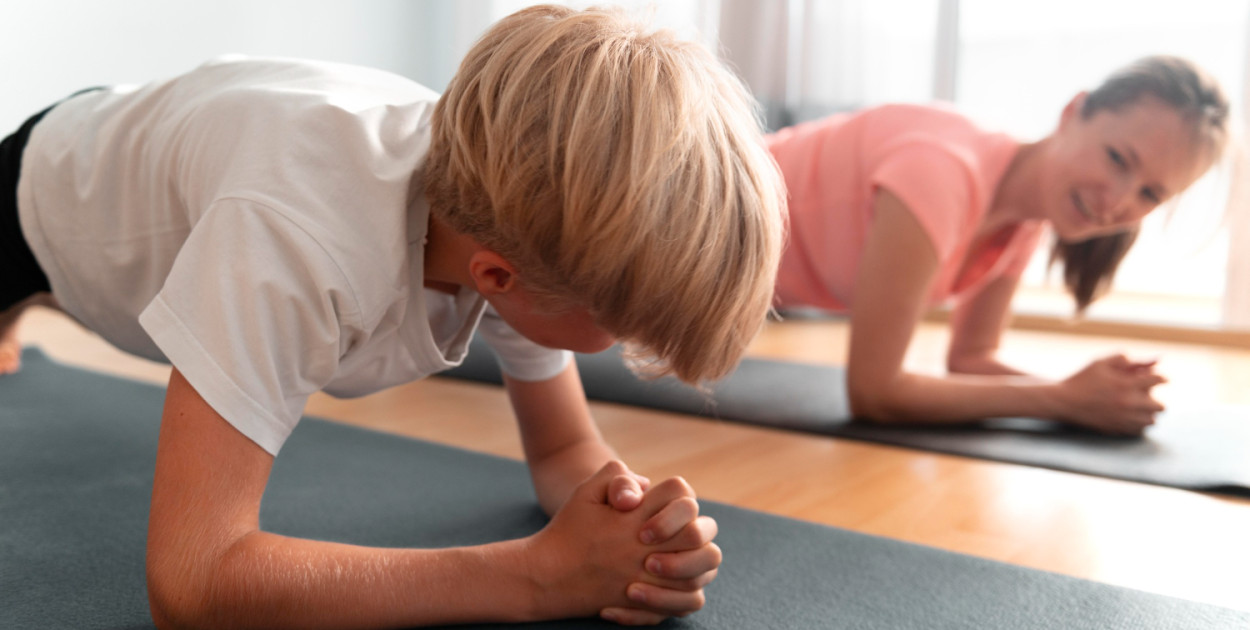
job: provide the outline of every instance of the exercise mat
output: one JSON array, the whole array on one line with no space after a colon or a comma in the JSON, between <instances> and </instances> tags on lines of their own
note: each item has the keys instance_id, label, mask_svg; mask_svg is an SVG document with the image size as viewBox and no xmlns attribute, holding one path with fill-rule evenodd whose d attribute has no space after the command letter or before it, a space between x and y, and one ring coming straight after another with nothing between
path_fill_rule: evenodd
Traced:
<instances>
[{"instance_id":1,"label":"exercise mat","mask_svg":"<svg viewBox=\"0 0 1250 630\"><path fill-rule=\"evenodd\" d=\"M21 373L0 378L0 628L151 629L144 585L144 538L162 396L161 388L58 365L37 352L27 351ZM661 625L665 628L726 630L755 628L888 630L961 628L1035 629L1243 629L1250 626L1250 613L1136 591L768 515L704 501L704 511L718 519L725 562L702 611ZM526 535L544 526L522 463L314 419L304 419L277 458L262 506L262 527L283 534L369 545L437 547L480 543ZM617 628L596 618L524 625L528 628Z\"/></svg>"},{"instance_id":2,"label":"exercise mat","mask_svg":"<svg viewBox=\"0 0 1250 630\"><path fill-rule=\"evenodd\" d=\"M1236 496L1250 495L1250 408L1233 406L1197 406L1163 412L1142 437L1108 436L1054 422L1029 418L1001 418L955 426L877 424L851 419L845 385L845 371L842 367L746 358L732 374L703 393L670 377L647 381L634 376L625 365L618 346L599 354L577 354L576 358L587 397L591 399L727 420L817 433L924 450ZM501 382L500 371L488 344L476 337L463 364L439 376L495 383Z\"/></svg>"}]
</instances>

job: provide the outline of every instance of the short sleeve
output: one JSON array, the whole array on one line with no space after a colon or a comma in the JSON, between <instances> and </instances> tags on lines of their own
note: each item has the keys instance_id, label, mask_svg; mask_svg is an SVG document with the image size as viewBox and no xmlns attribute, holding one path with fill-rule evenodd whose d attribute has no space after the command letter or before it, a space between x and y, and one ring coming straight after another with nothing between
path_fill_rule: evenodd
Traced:
<instances>
[{"instance_id":1,"label":"short sleeve","mask_svg":"<svg viewBox=\"0 0 1250 630\"><path fill-rule=\"evenodd\" d=\"M877 164L870 176L870 182L874 189L884 188L899 198L920 222L934 246L939 260L947 260L951 258L962 239L968 232L976 201L968 168L960 159L944 148L933 143L914 141L895 148Z\"/></svg>"},{"instance_id":2,"label":"short sleeve","mask_svg":"<svg viewBox=\"0 0 1250 630\"><path fill-rule=\"evenodd\" d=\"M1005 261L1003 275L1009 277L1017 278L1021 276L1031 261L1039 245L1047 231L1044 223L1038 221L1023 225L1013 241L1009 254L1009 258Z\"/></svg>"},{"instance_id":3,"label":"short sleeve","mask_svg":"<svg viewBox=\"0 0 1250 630\"><path fill-rule=\"evenodd\" d=\"M482 336L494 350L502 371L510 377L518 380L534 382L548 380L562 372L572 359L573 353L567 350L552 349L540 345L523 336L506 323L493 309L488 307L485 311L479 324L479 330Z\"/></svg>"},{"instance_id":4,"label":"short sleeve","mask_svg":"<svg viewBox=\"0 0 1250 630\"><path fill-rule=\"evenodd\" d=\"M140 315L140 323L158 347L213 409L250 439L275 456L298 421L308 397L332 379L349 335L343 331L359 325L360 317L350 285L329 254L303 229L276 211L252 202L232 200L214 204L192 229L159 293Z\"/></svg>"}]
</instances>

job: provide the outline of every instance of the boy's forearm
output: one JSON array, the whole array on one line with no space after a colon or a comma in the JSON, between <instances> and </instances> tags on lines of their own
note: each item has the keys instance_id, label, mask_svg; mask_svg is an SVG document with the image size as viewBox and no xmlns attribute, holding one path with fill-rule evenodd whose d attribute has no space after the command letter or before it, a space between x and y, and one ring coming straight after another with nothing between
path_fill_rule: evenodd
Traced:
<instances>
[{"instance_id":1,"label":"boy's forearm","mask_svg":"<svg viewBox=\"0 0 1250 630\"><path fill-rule=\"evenodd\" d=\"M545 513L552 515L562 506L578 485L597 471L607 462L619 458L614 450L599 438L589 438L569 445L537 461L529 461L529 467L532 481L540 504Z\"/></svg>"},{"instance_id":2,"label":"boy's forearm","mask_svg":"<svg viewBox=\"0 0 1250 630\"><path fill-rule=\"evenodd\" d=\"M571 362L561 373L545 381L521 381L505 376L504 381L517 419L526 460L529 466L533 483L541 505L548 515L553 515L572 493L573 489L608 462L617 458L615 453L604 441L591 416L576 365Z\"/></svg>"},{"instance_id":3,"label":"boy's forearm","mask_svg":"<svg viewBox=\"0 0 1250 630\"><path fill-rule=\"evenodd\" d=\"M526 539L469 547L442 549L381 549L284 537L264 532L253 532L240 538L202 570L194 573L173 565L163 572L158 563L149 563L149 588L154 618L162 628L204 627L221 628L383 628L485 621L516 622L551 617L537 608L543 600L532 577Z\"/></svg>"}]
</instances>

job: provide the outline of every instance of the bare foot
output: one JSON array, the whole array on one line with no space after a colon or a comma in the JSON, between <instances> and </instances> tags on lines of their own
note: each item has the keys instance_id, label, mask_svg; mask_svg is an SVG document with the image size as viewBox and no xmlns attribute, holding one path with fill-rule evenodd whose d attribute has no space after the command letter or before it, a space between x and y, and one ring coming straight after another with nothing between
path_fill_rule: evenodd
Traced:
<instances>
[{"instance_id":1,"label":"bare foot","mask_svg":"<svg viewBox=\"0 0 1250 630\"><path fill-rule=\"evenodd\" d=\"M21 362L21 345L18 337L17 330L22 315L29 306L38 305L59 310L59 306L55 299L50 293L42 292L31 296L7 309L0 312L0 375L11 374L19 370Z\"/></svg>"},{"instance_id":2,"label":"bare foot","mask_svg":"<svg viewBox=\"0 0 1250 630\"><path fill-rule=\"evenodd\" d=\"M16 322L12 322L4 331L0 331L0 375L16 373L20 367L21 355L21 346L16 333Z\"/></svg>"}]
</instances>

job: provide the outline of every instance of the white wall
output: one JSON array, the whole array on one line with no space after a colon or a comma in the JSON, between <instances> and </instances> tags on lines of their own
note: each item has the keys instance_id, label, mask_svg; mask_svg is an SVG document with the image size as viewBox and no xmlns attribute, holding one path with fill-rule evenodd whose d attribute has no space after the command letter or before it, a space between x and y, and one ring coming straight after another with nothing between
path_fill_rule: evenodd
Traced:
<instances>
[{"instance_id":1,"label":"white wall","mask_svg":"<svg viewBox=\"0 0 1250 630\"><path fill-rule=\"evenodd\" d=\"M105 84L140 83L178 74L221 54L233 53L303 57L352 63L385 69L414 79L438 91L444 89L465 53L490 23L534 2L525 0L0 0L0 116L0 137L12 132L25 118L70 93L86 87ZM718 2L711 0L548 0L577 7L604 3L624 6L651 23L677 30L684 37L714 42Z\"/></svg>"},{"instance_id":2,"label":"white wall","mask_svg":"<svg viewBox=\"0 0 1250 630\"><path fill-rule=\"evenodd\" d=\"M29 115L76 90L93 85L145 82L185 71L212 57L227 53L307 57L372 66L403 74L441 91L453 71L459 56L440 43L448 36L447 3L430 0L3 0L0 4L0 83L4 97L0 99L0 135L8 135ZM483 0L469 0L458 5L489 4Z\"/></svg>"}]
</instances>

